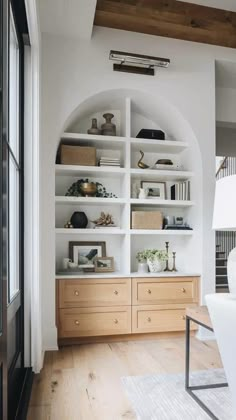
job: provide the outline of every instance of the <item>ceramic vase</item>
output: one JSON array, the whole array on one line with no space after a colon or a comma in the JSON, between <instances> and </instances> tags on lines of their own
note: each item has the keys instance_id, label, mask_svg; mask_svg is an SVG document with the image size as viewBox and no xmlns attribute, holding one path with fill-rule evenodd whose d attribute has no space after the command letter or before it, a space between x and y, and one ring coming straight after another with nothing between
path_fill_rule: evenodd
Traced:
<instances>
[{"instance_id":1,"label":"ceramic vase","mask_svg":"<svg viewBox=\"0 0 236 420\"><path fill-rule=\"evenodd\" d=\"M90 134L98 135L101 134L101 130L99 128L98 130L97 123L97 119L95 118L92 119L92 124L91 128L87 130L87 133Z\"/></svg>"},{"instance_id":2,"label":"ceramic vase","mask_svg":"<svg viewBox=\"0 0 236 420\"><path fill-rule=\"evenodd\" d=\"M139 199L146 199L147 197L147 191L148 193L147 189L140 188L139 191Z\"/></svg>"},{"instance_id":3,"label":"ceramic vase","mask_svg":"<svg viewBox=\"0 0 236 420\"><path fill-rule=\"evenodd\" d=\"M147 262L139 262L138 265L138 272L141 273L148 273L148 266Z\"/></svg>"},{"instance_id":4,"label":"ceramic vase","mask_svg":"<svg viewBox=\"0 0 236 420\"><path fill-rule=\"evenodd\" d=\"M82 228L80 229L86 228L87 224L88 224L88 220L86 214L84 212L80 212L76 211L78 212L74 212L72 216L70 221L74 228Z\"/></svg>"},{"instance_id":5,"label":"ceramic vase","mask_svg":"<svg viewBox=\"0 0 236 420\"><path fill-rule=\"evenodd\" d=\"M147 260L147 262L148 266L151 273L161 272L163 268L162 263L163 262L159 260L157 259L153 261Z\"/></svg>"},{"instance_id":6,"label":"ceramic vase","mask_svg":"<svg viewBox=\"0 0 236 420\"><path fill-rule=\"evenodd\" d=\"M106 113L102 116L104 117L106 121L101 127L101 131L102 135L113 136L117 135L116 134L116 125L111 122L111 121L114 116L112 113Z\"/></svg>"}]
</instances>

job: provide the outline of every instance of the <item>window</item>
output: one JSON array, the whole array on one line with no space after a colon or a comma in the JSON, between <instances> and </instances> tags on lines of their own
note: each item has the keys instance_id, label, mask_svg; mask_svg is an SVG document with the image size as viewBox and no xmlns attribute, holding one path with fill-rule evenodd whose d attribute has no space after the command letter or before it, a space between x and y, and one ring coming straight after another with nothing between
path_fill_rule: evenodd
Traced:
<instances>
[{"instance_id":1,"label":"window","mask_svg":"<svg viewBox=\"0 0 236 420\"><path fill-rule=\"evenodd\" d=\"M10 14L9 53L9 275L8 298L10 302L19 291L20 266L19 264L20 242L20 169L20 137L19 114L19 100L20 96L19 85L19 48L16 30L12 10Z\"/></svg>"}]
</instances>

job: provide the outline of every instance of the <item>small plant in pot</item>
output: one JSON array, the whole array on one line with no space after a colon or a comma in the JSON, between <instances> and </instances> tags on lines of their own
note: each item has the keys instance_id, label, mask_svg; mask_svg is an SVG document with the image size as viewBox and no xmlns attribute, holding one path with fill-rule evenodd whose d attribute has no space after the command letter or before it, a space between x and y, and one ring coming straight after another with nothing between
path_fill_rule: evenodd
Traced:
<instances>
[{"instance_id":1,"label":"small plant in pot","mask_svg":"<svg viewBox=\"0 0 236 420\"><path fill-rule=\"evenodd\" d=\"M148 267L151 273L161 272L163 269L163 263L168 260L168 253L164 250L153 249L149 249L145 251Z\"/></svg>"},{"instance_id":2,"label":"small plant in pot","mask_svg":"<svg viewBox=\"0 0 236 420\"><path fill-rule=\"evenodd\" d=\"M148 273L148 268L147 259L146 250L142 251L140 251L136 254L136 258L138 261L138 272L141 273Z\"/></svg>"}]
</instances>

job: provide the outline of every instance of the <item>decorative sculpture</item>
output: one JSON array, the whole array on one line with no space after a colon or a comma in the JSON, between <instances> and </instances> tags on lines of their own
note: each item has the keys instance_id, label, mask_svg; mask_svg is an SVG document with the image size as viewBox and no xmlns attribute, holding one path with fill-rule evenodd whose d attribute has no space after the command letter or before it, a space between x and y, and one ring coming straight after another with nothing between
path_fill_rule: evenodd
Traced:
<instances>
[{"instance_id":1,"label":"decorative sculpture","mask_svg":"<svg viewBox=\"0 0 236 420\"><path fill-rule=\"evenodd\" d=\"M142 162L142 160L144 156L144 152L140 150L141 157L138 162L138 167L142 169L146 169L150 167L146 164Z\"/></svg>"}]
</instances>

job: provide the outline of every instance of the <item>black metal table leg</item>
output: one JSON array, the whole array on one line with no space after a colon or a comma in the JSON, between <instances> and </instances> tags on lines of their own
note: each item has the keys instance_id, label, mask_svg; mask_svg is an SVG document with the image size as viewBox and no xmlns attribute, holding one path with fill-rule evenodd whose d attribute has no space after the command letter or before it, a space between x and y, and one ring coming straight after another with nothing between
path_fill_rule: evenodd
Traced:
<instances>
[{"instance_id":1,"label":"black metal table leg","mask_svg":"<svg viewBox=\"0 0 236 420\"><path fill-rule=\"evenodd\" d=\"M199 390L217 388L229 386L228 385L227 383L204 385L202 385L190 386L190 322L192 321L201 326L211 331L213 331L214 330L197 321L187 316L186 317L186 348L185 369L185 389L186 391L199 405L209 416L211 419L216 420L221 420L215 416L211 411L197 396L194 392L195 391Z\"/></svg>"}]
</instances>

